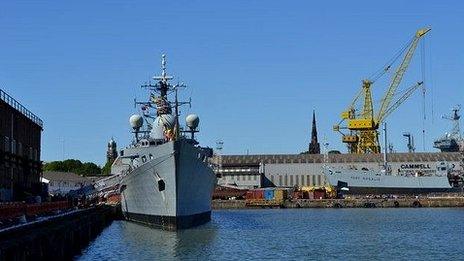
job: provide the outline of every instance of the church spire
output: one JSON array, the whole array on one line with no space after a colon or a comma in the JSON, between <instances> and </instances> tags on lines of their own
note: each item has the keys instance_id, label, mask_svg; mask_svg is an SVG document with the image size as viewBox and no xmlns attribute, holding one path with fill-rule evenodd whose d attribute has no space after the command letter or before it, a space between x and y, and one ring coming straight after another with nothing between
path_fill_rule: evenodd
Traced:
<instances>
[{"instance_id":1,"label":"church spire","mask_svg":"<svg viewBox=\"0 0 464 261\"><path fill-rule=\"evenodd\" d=\"M311 137L311 141L309 145L308 153L311 154L320 154L320 145L318 142L317 133L316 120L315 116L315 112L313 109L312 127Z\"/></svg>"}]
</instances>

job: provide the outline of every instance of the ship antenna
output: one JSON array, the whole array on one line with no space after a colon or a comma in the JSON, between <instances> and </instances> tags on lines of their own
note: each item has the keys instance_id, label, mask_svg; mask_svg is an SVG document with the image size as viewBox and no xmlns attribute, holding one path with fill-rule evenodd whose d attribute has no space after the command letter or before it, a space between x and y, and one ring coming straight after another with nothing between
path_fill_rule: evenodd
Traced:
<instances>
[{"instance_id":1,"label":"ship antenna","mask_svg":"<svg viewBox=\"0 0 464 261\"><path fill-rule=\"evenodd\" d=\"M162 59L161 63L162 71L162 79L165 83L167 81L166 76L167 75L166 72L166 55L164 54L162 54Z\"/></svg>"}]
</instances>

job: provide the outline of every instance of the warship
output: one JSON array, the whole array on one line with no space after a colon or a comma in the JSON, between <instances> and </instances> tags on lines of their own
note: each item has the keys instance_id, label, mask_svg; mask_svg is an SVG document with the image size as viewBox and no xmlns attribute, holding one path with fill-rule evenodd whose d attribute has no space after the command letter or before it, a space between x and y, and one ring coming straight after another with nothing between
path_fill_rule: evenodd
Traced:
<instances>
[{"instance_id":1,"label":"warship","mask_svg":"<svg viewBox=\"0 0 464 261\"><path fill-rule=\"evenodd\" d=\"M413 166L394 175L388 162L388 157L387 146L385 146L385 150L383 154L384 160L380 170L370 170L366 168L357 169L353 168L336 168L331 166L328 162L328 154L325 155L325 163L322 168L322 174L326 177L326 181L338 191L344 194L418 194L436 192L450 192L454 189L450 182L449 178L455 166L447 162L437 162L436 167L427 170ZM386 123L384 123L385 139L385 144L387 144Z\"/></svg>"},{"instance_id":2,"label":"warship","mask_svg":"<svg viewBox=\"0 0 464 261\"><path fill-rule=\"evenodd\" d=\"M452 168L445 162L440 162L435 169L428 172L414 171L402 173L401 175L393 175L389 169L385 168L379 171L364 169L359 170L355 169L337 169L326 166L323 167L322 171L330 185L346 194L418 194L436 192L451 192L453 188L450 183L448 176Z\"/></svg>"},{"instance_id":3,"label":"warship","mask_svg":"<svg viewBox=\"0 0 464 261\"><path fill-rule=\"evenodd\" d=\"M213 153L212 149L199 146L194 134L198 132L199 118L196 114L191 114L186 117L186 129L179 126L179 106L191 103L178 101L178 90L186 86L182 84L171 84L172 76L168 76L166 72L166 57L163 53L162 57L161 76L153 77L157 84L148 84L141 86L149 91L149 100L144 102L135 101L136 105L140 105L142 113L132 115L129 120L134 136L134 140L129 146L122 150L112 166L112 172L123 173L123 177L120 183L121 206L124 217L128 220L167 230L175 230L188 228L206 223L211 220L211 206L212 196L217 180L209 160ZM169 99L173 95L173 102Z\"/></svg>"}]
</instances>

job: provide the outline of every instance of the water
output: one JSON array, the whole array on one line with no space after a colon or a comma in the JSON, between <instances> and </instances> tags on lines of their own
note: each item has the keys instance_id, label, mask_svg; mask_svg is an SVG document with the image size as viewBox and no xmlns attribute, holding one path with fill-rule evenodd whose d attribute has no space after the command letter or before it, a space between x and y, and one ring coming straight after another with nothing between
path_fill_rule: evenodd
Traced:
<instances>
[{"instance_id":1,"label":"water","mask_svg":"<svg viewBox=\"0 0 464 261\"><path fill-rule=\"evenodd\" d=\"M464 218L464 209L456 208L420 209L282 209L250 210L220 210L212 212L212 222L197 228L176 232L163 231L124 221L115 221L76 258L80 260L222 260L267 259L304 260L320 259L369 260L389 260L393 259L412 260L463 260Z\"/></svg>"}]
</instances>

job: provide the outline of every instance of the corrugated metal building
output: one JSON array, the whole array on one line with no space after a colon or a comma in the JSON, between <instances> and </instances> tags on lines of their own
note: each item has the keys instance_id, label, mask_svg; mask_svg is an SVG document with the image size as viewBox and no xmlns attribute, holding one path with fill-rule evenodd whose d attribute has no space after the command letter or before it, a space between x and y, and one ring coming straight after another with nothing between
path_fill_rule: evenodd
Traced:
<instances>
[{"instance_id":1,"label":"corrugated metal building","mask_svg":"<svg viewBox=\"0 0 464 261\"><path fill-rule=\"evenodd\" d=\"M324 155L320 154L298 154L296 155L225 155L221 156L220 184L226 184L235 185L239 187L261 187L274 186L291 187L295 185L305 186L312 185L324 185L325 179L321 172L321 168L324 163ZM407 170L412 170L429 171L434 169L437 163L445 161L459 169L459 164L461 157L460 153L396 153L388 154L390 165L394 174ZM365 168L373 170L380 170L383 162L383 154L365 154L361 155L351 154L331 154L327 156L329 164L335 167L360 169Z\"/></svg>"},{"instance_id":2,"label":"corrugated metal building","mask_svg":"<svg viewBox=\"0 0 464 261\"><path fill-rule=\"evenodd\" d=\"M0 201L23 200L26 196L39 194L41 189L40 181L41 165L40 155L41 145L41 133L43 125L42 120L35 115L13 98L0 89Z\"/></svg>"},{"instance_id":3,"label":"corrugated metal building","mask_svg":"<svg viewBox=\"0 0 464 261\"><path fill-rule=\"evenodd\" d=\"M73 190L77 190L82 188L93 183L91 179L84 177L78 175L72 172L48 171L43 172L43 179L46 179L48 182L48 191L50 195L59 195L64 196Z\"/></svg>"}]
</instances>

